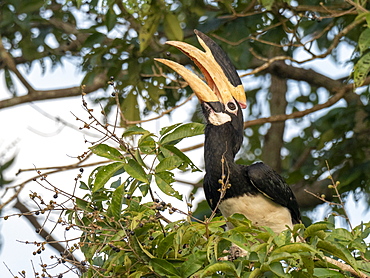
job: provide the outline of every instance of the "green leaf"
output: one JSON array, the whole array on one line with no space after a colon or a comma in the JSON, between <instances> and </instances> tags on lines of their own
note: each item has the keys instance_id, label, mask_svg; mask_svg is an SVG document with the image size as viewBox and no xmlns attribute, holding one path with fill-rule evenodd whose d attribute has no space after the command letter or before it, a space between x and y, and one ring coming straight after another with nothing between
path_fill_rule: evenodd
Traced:
<instances>
[{"instance_id":1,"label":"green leaf","mask_svg":"<svg viewBox=\"0 0 370 278\"><path fill-rule=\"evenodd\" d=\"M139 149L136 149L134 153L134 157L139 164L140 165L146 169L147 167L144 161L143 160Z\"/></svg>"},{"instance_id":2,"label":"green leaf","mask_svg":"<svg viewBox=\"0 0 370 278\"><path fill-rule=\"evenodd\" d=\"M114 188L115 189L119 187L122 183L121 181L121 177L119 177L118 180L115 181L111 183L111 184L110 188Z\"/></svg>"},{"instance_id":3,"label":"green leaf","mask_svg":"<svg viewBox=\"0 0 370 278\"><path fill-rule=\"evenodd\" d=\"M124 168L127 173L132 177L140 181L145 183L149 183L148 177L143 168L136 160L132 159L131 159L127 162L129 163L124 164Z\"/></svg>"},{"instance_id":4,"label":"green leaf","mask_svg":"<svg viewBox=\"0 0 370 278\"><path fill-rule=\"evenodd\" d=\"M367 50L370 48L370 28L367 28L361 33L358 41L358 45L360 52L361 55Z\"/></svg>"},{"instance_id":5,"label":"green leaf","mask_svg":"<svg viewBox=\"0 0 370 278\"><path fill-rule=\"evenodd\" d=\"M89 148L93 153L99 156L107 158L112 160L119 161L124 161L124 156L116 149L105 144L100 144Z\"/></svg>"},{"instance_id":6,"label":"green leaf","mask_svg":"<svg viewBox=\"0 0 370 278\"><path fill-rule=\"evenodd\" d=\"M272 6L274 2L274 0L260 0L261 4L268 10L271 10Z\"/></svg>"},{"instance_id":7,"label":"green leaf","mask_svg":"<svg viewBox=\"0 0 370 278\"><path fill-rule=\"evenodd\" d=\"M249 219L247 219L245 215L240 213L235 213L229 217L228 218L227 220L235 227L242 226L251 227L252 223Z\"/></svg>"},{"instance_id":8,"label":"green leaf","mask_svg":"<svg viewBox=\"0 0 370 278\"><path fill-rule=\"evenodd\" d=\"M160 190L167 195L174 197L180 200L182 200L182 195L178 194L180 193L178 192L172 188L171 184L174 182L173 175L171 172L158 172L160 173L156 173L155 176L156 183Z\"/></svg>"},{"instance_id":9,"label":"green leaf","mask_svg":"<svg viewBox=\"0 0 370 278\"><path fill-rule=\"evenodd\" d=\"M140 120L140 112L138 106L137 97L138 96L134 94L134 91L130 91L124 99L121 105L121 110L125 117L128 121L136 121Z\"/></svg>"},{"instance_id":10,"label":"green leaf","mask_svg":"<svg viewBox=\"0 0 370 278\"><path fill-rule=\"evenodd\" d=\"M90 175L89 180L89 184L93 185L92 191L95 192L102 188L111 177L118 171L124 167L124 164L120 162L115 162L110 164L103 166L98 167L95 169L93 171Z\"/></svg>"},{"instance_id":11,"label":"green leaf","mask_svg":"<svg viewBox=\"0 0 370 278\"><path fill-rule=\"evenodd\" d=\"M328 239L328 240L332 239L332 241L338 241L336 240L342 241L351 242L354 238L352 234L352 233L347 230L343 228L336 228L329 234Z\"/></svg>"},{"instance_id":12,"label":"green leaf","mask_svg":"<svg viewBox=\"0 0 370 278\"><path fill-rule=\"evenodd\" d=\"M180 274L173 264L166 260L157 258L152 258L149 263L153 268L153 269L157 274L162 275L168 277L168 276L177 277L181 278Z\"/></svg>"},{"instance_id":13,"label":"green leaf","mask_svg":"<svg viewBox=\"0 0 370 278\"><path fill-rule=\"evenodd\" d=\"M85 190L89 190L90 189L86 183L82 181L80 181L80 185L79 188Z\"/></svg>"},{"instance_id":14,"label":"green leaf","mask_svg":"<svg viewBox=\"0 0 370 278\"><path fill-rule=\"evenodd\" d=\"M154 139L151 137L155 135L151 133L148 133L141 136L138 142L138 146L142 152L146 154L150 154L154 152L156 148L156 145Z\"/></svg>"},{"instance_id":15,"label":"green leaf","mask_svg":"<svg viewBox=\"0 0 370 278\"><path fill-rule=\"evenodd\" d=\"M160 241L156 250L158 257L162 258L171 247L173 247L174 239L176 233L174 232L169 234L164 238L164 239Z\"/></svg>"},{"instance_id":16,"label":"green leaf","mask_svg":"<svg viewBox=\"0 0 370 278\"><path fill-rule=\"evenodd\" d=\"M202 267L207 258L206 253L205 251L197 251L186 258L187 260L183 263L181 265L180 272L182 277L189 277L197 271Z\"/></svg>"},{"instance_id":17,"label":"green leaf","mask_svg":"<svg viewBox=\"0 0 370 278\"><path fill-rule=\"evenodd\" d=\"M112 195L111 202L107 210L108 215L112 216L117 220L119 220L121 216L122 205L123 201L124 185L125 184L121 184L120 186L116 188Z\"/></svg>"},{"instance_id":18,"label":"green leaf","mask_svg":"<svg viewBox=\"0 0 370 278\"><path fill-rule=\"evenodd\" d=\"M155 10L150 14L148 14L146 19L139 32L140 52L142 53L148 46L154 34L157 30L157 27L159 23L161 16L161 12L156 10Z\"/></svg>"},{"instance_id":19,"label":"green leaf","mask_svg":"<svg viewBox=\"0 0 370 278\"><path fill-rule=\"evenodd\" d=\"M180 157L176 156L165 157L156 167L155 170L157 172L162 172L168 170L170 170L169 171L174 169L181 165L183 162L183 161Z\"/></svg>"},{"instance_id":20,"label":"green leaf","mask_svg":"<svg viewBox=\"0 0 370 278\"><path fill-rule=\"evenodd\" d=\"M77 198L75 199L77 207L81 209L82 210L87 210L89 206L89 203L87 201L80 198Z\"/></svg>"},{"instance_id":21,"label":"green leaf","mask_svg":"<svg viewBox=\"0 0 370 278\"><path fill-rule=\"evenodd\" d=\"M305 243L297 242L295 243L291 243L277 248L270 253L273 254L280 253L284 252L291 253L305 252L309 252L318 253L318 251L311 246Z\"/></svg>"},{"instance_id":22,"label":"green leaf","mask_svg":"<svg viewBox=\"0 0 370 278\"><path fill-rule=\"evenodd\" d=\"M354 83L356 87L361 87L370 70L370 52L369 52L367 53L361 57L354 67Z\"/></svg>"},{"instance_id":23,"label":"green leaf","mask_svg":"<svg viewBox=\"0 0 370 278\"><path fill-rule=\"evenodd\" d=\"M16 88L11 75L10 71L6 68L4 68L4 72L5 82L7 88L12 95L13 97L17 95L16 92Z\"/></svg>"},{"instance_id":24,"label":"green leaf","mask_svg":"<svg viewBox=\"0 0 370 278\"><path fill-rule=\"evenodd\" d=\"M237 276L237 272L234 264L228 261L223 261L225 262L219 262L212 264L208 265L204 270L200 276L200 278L209 276L218 272L231 273L235 275L236 278Z\"/></svg>"},{"instance_id":25,"label":"green leaf","mask_svg":"<svg viewBox=\"0 0 370 278\"><path fill-rule=\"evenodd\" d=\"M357 263L359 267L362 271L366 271L369 275L370 273L370 262L366 261L357 261Z\"/></svg>"},{"instance_id":26,"label":"green leaf","mask_svg":"<svg viewBox=\"0 0 370 278\"><path fill-rule=\"evenodd\" d=\"M331 223L327 222L317 222L307 227L304 233L304 237L306 238L314 235L319 231L325 231L331 229L335 228L334 227Z\"/></svg>"},{"instance_id":27,"label":"green leaf","mask_svg":"<svg viewBox=\"0 0 370 278\"><path fill-rule=\"evenodd\" d=\"M191 168L193 172L196 171L202 172L201 171L193 162L192 162L188 156L187 156L176 147L172 145L165 145L162 147L168 150L182 159L182 161L187 165L185 165L187 168L188 164Z\"/></svg>"},{"instance_id":28,"label":"green leaf","mask_svg":"<svg viewBox=\"0 0 370 278\"><path fill-rule=\"evenodd\" d=\"M347 277L337 271L325 268L315 268L313 272L314 273L314 277L321 278L329 278L327 277L334 278L342 278Z\"/></svg>"},{"instance_id":29,"label":"green leaf","mask_svg":"<svg viewBox=\"0 0 370 278\"><path fill-rule=\"evenodd\" d=\"M81 250L83 253L85 257L88 262L92 263L92 261L91 261L95 254L98 248L102 248L97 244L90 245L88 244L84 244L81 248Z\"/></svg>"},{"instance_id":30,"label":"green leaf","mask_svg":"<svg viewBox=\"0 0 370 278\"><path fill-rule=\"evenodd\" d=\"M313 256L301 256L301 259L304 266L307 270L307 271L311 278L313 276L313 272L315 265L314 266L314 261L312 257Z\"/></svg>"},{"instance_id":31,"label":"green leaf","mask_svg":"<svg viewBox=\"0 0 370 278\"><path fill-rule=\"evenodd\" d=\"M279 262L273 262L268 265L268 266L271 271L279 277L288 277L286 278L290 277L289 275L284 272L284 269L281 263Z\"/></svg>"},{"instance_id":32,"label":"green leaf","mask_svg":"<svg viewBox=\"0 0 370 278\"><path fill-rule=\"evenodd\" d=\"M33 0L35 1L30 1L22 2L22 5L19 5L19 9L16 11L19 13L29 13L29 14L34 12L38 12L38 11L41 7L45 5L45 2L42 0Z\"/></svg>"},{"instance_id":33,"label":"green leaf","mask_svg":"<svg viewBox=\"0 0 370 278\"><path fill-rule=\"evenodd\" d=\"M181 123L177 123L170 126L164 127L160 130L160 135L162 136L181 125Z\"/></svg>"},{"instance_id":34,"label":"green leaf","mask_svg":"<svg viewBox=\"0 0 370 278\"><path fill-rule=\"evenodd\" d=\"M351 253L347 248L346 246L338 244L339 243L330 242L322 240L321 240L317 242L317 248L322 250L323 251L335 256L339 258L345 262L349 264L357 271L359 271L358 270L355 258L353 257Z\"/></svg>"},{"instance_id":35,"label":"green leaf","mask_svg":"<svg viewBox=\"0 0 370 278\"><path fill-rule=\"evenodd\" d=\"M175 40L182 41L183 39L183 31L180 25L180 23L177 16L171 13L167 13L165 16L164 23L164 27L165 33L169 40Z\"/></svg>"},{"instance_id":36,"label":"green leaf","mask_svg":"<svg viewBox=\"0 0 370 278\"><path fill-rule=\"evenodd\" d=\"M173 145L179 142L184 138L190 137L203 134L204 132L204 125L199 123L188 123L179 126L170 133L164 136L160 139L161 144L173 144Z\"/></svg>"},{"instance_id":37,"label":"green leaf","mask_svg":"<svg viewBox=\"0 0 370 278\"><path fill-rule=\"evenodd\" d=\"M84 47L93 47L94 45L98 45L102 44L105 39L106 39L106 35L102 33L98 32L92 33L94 34L89 35L84 44ZM84 82L83 84L85 84Z\"/></svg>"},{"instance_id":38,"label":"green leaf","mask_svg":"<svg viewBox=\"0 0 370 278\"><path fill-rule=\"evenodd\" d=\"M80 9L82 2L82 0L76 0L76 3L77 9Z\"/></svg>"},{"instance_id":39,"label":"green leaf","mask_svg":"<svg viewBox=\"0 0 370 278\"><path fill-rule=\"evenodd\" d=\"M117 20L117 16L113 8L109 8L105 16L106 18L105 23L107 27L108 31L108 32L112 30L115 26Z\"/></svg>"},{"instance_id":40,"label":"green leaf","mask_svg":"<svg viewBox=\"0 0 370 278\"><path fill-rule=\"evenodd\" d=\"M150 132L141 127L137 126L132 126L128 128L127 128L122 135L122 137L126 137L135 135L146 134Z\"/></svg>"},{"instance_id":41,"label":"green leaf","mask_svg":"<svg viewBox=\"0 0 370 278\"><path fill-rule=\"evenodd\" d=\"M136 238L137 242L138 245L141 249L148 257L152 259L155 258L149 251L145 249L138 238Z\"/></svg>"}]
</instances>

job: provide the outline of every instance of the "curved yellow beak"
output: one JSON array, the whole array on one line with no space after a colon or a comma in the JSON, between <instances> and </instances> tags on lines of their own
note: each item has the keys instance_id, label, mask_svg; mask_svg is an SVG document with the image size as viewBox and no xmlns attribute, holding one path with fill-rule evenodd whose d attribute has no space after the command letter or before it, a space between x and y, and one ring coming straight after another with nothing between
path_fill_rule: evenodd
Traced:
<instances>
[{"instance_id":1,"label":"curved yellow beak","mask_svg":"<svg viewBox=\"0 0 370 278\"><path fill-rule=\"evenodd\" d=\"M226 54L214 41L200 31L194 30L199 42L205 51L202 51L193 46L183 42L175 41L168 41L167 44L174 46L180 50L190 58L196 65L200 69L206 80L207 84L202 81L198 76L188 69L178 63L165 59L154 59L168 66L182 76L192 89L201 102L221 102L225 104L234 99L238 102L241 108L246 108L246 97L243 86L235 68Z\"/></svg>"}]
</instances>

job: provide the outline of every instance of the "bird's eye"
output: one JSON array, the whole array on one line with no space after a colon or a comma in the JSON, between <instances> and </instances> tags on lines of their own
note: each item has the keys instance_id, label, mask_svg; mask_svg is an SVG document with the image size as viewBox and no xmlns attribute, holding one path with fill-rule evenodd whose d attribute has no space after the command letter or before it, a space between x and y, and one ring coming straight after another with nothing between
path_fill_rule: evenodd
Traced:
<instances>
[{"instance_id":1,"label":"bird's eye","mask_svg":"<svg viewBox=\"0 0 370 278\"><path fill-rule=\"evenodd\" d=\"M232 102L229 102L227 105L230 110L235 110L236 109L236 105Z\"/></svg>"}]
</instances>

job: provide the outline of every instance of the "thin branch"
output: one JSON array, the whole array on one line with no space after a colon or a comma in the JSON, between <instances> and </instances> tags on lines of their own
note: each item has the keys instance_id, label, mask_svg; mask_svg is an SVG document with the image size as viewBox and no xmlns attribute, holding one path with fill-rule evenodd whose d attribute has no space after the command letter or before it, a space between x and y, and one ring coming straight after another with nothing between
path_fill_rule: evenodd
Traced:
<instances>
[{"instance_id":1,"label":"thin branch","mask_svg":"<svg viewBox=\"0 0 370 278\"><path fill-rule=\"evenodd\" d=\"M269 122L268 123L285 121L289 119L300 118L311 113L315 112L327 107L331 106L340 100L348 90L347 86L342 89L335 95L332 97L326 102L322 104L318 104L314 106L311 108L301 111L297 111L290 114L284 114L271 116L269 117L261 118L254 120L248 121L244 123L244 128ZM353 87L352 83L349 87Z\"/></svg>"},{"instance_id":2,"label":"thin branch","mask_svg":"<svg viewBox=\"0 0 370 278\"><path fill-rule=\"evenodd\" d=\"M364 22L366 20L365 16L354 21L341 30L334 38L332 44L328 47L324 53L316 55L311 53L312 57L304 60L297 60L290 56L277 56L273 58L266 58L261 56L255 52L253 48L248 49L257 59L265 62L265 63L251 71L241 76L241 77L258 73L266 69L273 63L277 61L283 61L288 60L295 63L299 64L303 64L313 60L318 59L324 58L331 54L334 48L337 47L340 42L342 37L344 36L353 29Z\"/></svg>"},{"instance_id":3,"label":"thin branch","mask_svg":"<svg viewBox=\"0 0 370 278\"><path fill-rule=\"evenodd\" d=\"M47 244L48 244L61 254L65 254L66 248L60 244L60 242L53 237L50 233L46 232L43 228L39 223L34 215L30 212L28 208L22 204L18 199L17 201L14 205L14 208L18 209L26 218L35 229L40 231L39 234L42 238L44 238ZM69 253L66 257L70 262L82 271L80 262L72 255L74 254Z\"/></svg>"},{"instance_id":4,"label":"thin branch","mask_svg":"<svg viewBox=\"0 0 370 278\"><path fill-rule=\"evenodd\" d=\"M344 0L348 3L353 6L358 10L365 13L369 13L369 11L364 8L364 7L359 4L354 2L351 0ZM366 0L365 4L367 2Z\"/></svg>"},{"instance_id":5,"label":"thin branch","mask_svg":"<svg viewBox=\"0 0 370 278\"><path fill-rule=\"evenodd\" d=\"M345 204L339 192L338 188L339 182L336 182L333 177L331 173L331 169L330 169L328 161L326 161L326 165L329 173L329 177L332 183L333 189L335 190L336 196L334 196L338 198L339 202L344 214L344 218L345 218L349 226L352 233L353 233L353 227L349 217L347 211L345 207Z\"/></svg>"}]
</instances>

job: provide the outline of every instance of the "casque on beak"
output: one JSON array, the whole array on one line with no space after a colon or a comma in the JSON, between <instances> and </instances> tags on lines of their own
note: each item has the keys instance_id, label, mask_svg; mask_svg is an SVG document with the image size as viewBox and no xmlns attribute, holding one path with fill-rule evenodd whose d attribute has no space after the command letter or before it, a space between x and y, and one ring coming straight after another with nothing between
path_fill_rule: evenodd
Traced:
<instances>
[{"instance_id":1,"label":"casque on beak","mask_svg":"<svg viewBox=\"0 0 370 278\"><path fill-rule=\"evenodd\" d=\"M180 50L190 58L197 66L200 69L206 80L205 84L198 76L188 69L181 65L170 60L157 58L155 60L164 64L171 68L184 78L197 96L200 102L220 102L225 104L235 99L239 104L241 108L246 108L246 98L243 86L234 66L224 51L211 39L200 31L195 30L198 40L205 51L202 51L193 46L183 42L175 41L168 41L167 44L174 46Z\"/></svg>"}]
</instances>

